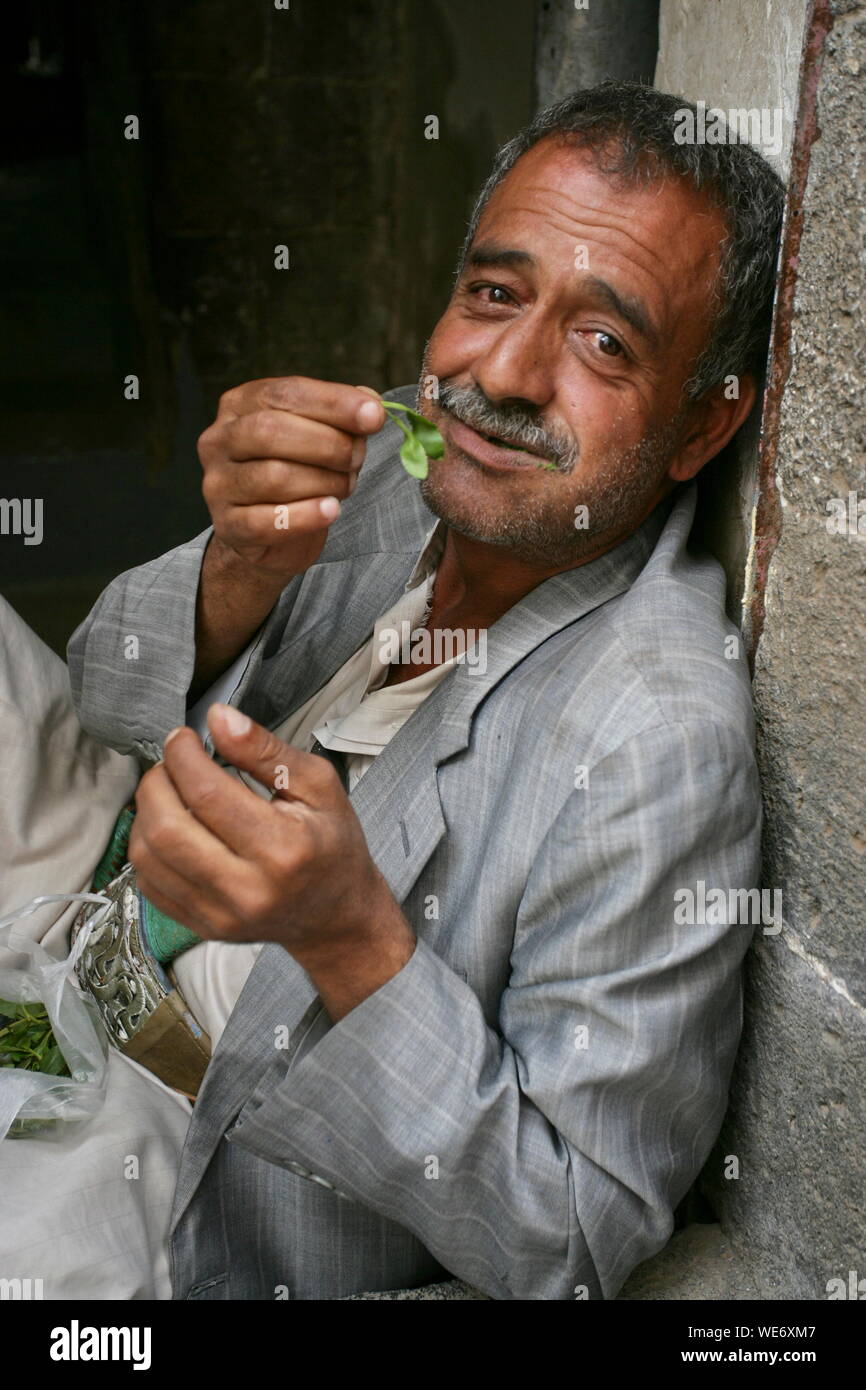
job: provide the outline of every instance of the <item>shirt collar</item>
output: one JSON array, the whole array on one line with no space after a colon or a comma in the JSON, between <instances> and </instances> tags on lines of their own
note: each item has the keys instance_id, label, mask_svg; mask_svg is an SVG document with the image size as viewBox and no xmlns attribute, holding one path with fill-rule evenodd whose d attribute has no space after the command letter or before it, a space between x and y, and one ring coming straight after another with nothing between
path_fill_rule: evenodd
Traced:
<instances>
[{"instance_id":1,"label":"shirt collar","mask_svg":"<svg viewBox=\"0 0 866 1390\"><path fill-rule=\"evenodd\" d=\"M425 541L412 572L404 586L404 592L408 592L422 583L437 569L444 548L447 527L442 519L438 518L425 537Z\"/></svg>"}]
</instances>

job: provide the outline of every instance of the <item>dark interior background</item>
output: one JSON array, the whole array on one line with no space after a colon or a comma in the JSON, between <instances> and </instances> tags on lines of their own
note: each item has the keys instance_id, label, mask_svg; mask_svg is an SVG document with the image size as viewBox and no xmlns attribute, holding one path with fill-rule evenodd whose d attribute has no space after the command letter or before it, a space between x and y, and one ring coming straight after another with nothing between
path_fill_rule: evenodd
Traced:
<instances>
[{"instance_id":1,"label":"dark interior background","mask_svg":"<svg viewBox=\"0 0 866 1390\"><path fill-rule=\"evenodd\" d=\"M271 0L76 0L21 0L4 15L0 136L3 279L0 387L3 498L43 498L44 540L25 547L22 536L0 535L0 587L7 598L58 652L111 577L180 543L207 526L195 444L225 388L256 377L297 373L385 388L416 379L424 343L445 303L471 206L497 147L532 116L535 10L534 0L292 0L289 10L277 10ZM274 246L289 246L290 270L274 269ZM425 116L439 116L439 140L425 139ZM125 399L125 380L139 377L140 399ZM129 115L139 117L139 139L123 136Z\"/></svg>"}]
</instances>

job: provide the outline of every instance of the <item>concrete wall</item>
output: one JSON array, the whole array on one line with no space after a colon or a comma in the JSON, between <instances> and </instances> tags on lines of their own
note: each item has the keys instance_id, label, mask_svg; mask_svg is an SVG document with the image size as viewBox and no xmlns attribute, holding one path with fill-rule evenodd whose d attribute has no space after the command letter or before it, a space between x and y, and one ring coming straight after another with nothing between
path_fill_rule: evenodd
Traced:
<instances>
[{"instance_id":1,"label":"concrete wall","mask_svg":"<svg viewBox=\"0 0 866 1390\"><path fill-rule=\"evenodd\" d=\"M783 113L781 152L767 155L780 171L788 170L797 104L798 76L807 5L806 0L668 0L661 0L659 16L659 50L654 85L662 90L679 93L694 101L701 99L722 109L780 107Z\"/></svg>"},{"instance_id":2,"label":"concrete wall","mask_svg":"<svg viewBox=\"0 0 866 1390\"><path fill-rule=\"evenodd\" d=\"M774 140L761 151L784 177L789 171L797 102L799 65L808 6L806 0L661 0L659 19L659 47L654 86L721 110L762 109L778 113L779 149ZM749 557L752 546L758 492L757 463L761 402L735 440L703 473L697 529L702 538L724 565L728 576L728 611L749 636Z\"/></svg>"}]
</instances>

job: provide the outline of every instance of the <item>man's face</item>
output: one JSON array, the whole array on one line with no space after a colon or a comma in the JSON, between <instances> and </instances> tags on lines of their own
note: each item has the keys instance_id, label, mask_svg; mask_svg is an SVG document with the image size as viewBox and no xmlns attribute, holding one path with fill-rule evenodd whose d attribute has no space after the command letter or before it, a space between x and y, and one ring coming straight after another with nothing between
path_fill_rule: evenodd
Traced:
<instances>
[{"instance_id":1,"label":"man's face","mask_svg":"<svg viewBox=\"0 0 866 1390\"><path fill-rule=\"evenodd\" d=\"M445 438L444 458L432 461L421 491L427 505L459 533L506 548L523 561L549 569L575 565L634 530L672 485L668 477L688 416L680 412L682 387L707 339L711 321L711 296L725 227L720 216L702 196L673 181L641 189L614 189L583 151L558 148L548 139L521 157L487 202L462 275L425 351L418 405L437 425ZM524 455L484 441L488 434L533 451ZM423 387L430 375L438 380L438 400L424 397Z\"/></svg>"}]
</instances>

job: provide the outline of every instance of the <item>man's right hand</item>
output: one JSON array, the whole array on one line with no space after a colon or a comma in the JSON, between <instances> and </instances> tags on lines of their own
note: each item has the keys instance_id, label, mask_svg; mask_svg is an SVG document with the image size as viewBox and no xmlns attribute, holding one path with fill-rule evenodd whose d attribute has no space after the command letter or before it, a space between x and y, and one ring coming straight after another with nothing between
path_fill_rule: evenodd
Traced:
<instances>
[{"instance_id":1,"label":"man's right hand","mask_svg":"<svg viewBox=\"0 0 866 1390\"><path fill-rule=\"evenodd\" d=\"M230 390L221 397L216 421L199 437L198 448L204 473L203 492L215 527L202 564L196 619L196 666L187 701L193 702L250 640L290 580L316 562L327 540L328 529L355 484L365 453L367 436L383 427L386 417L379 396L370 389L296 376L258 380Z\"/></svg>"},{"instance_id":2,"label":"man's right hand","mask_svg":"<svg viewBox=\"0 0 866 1390\"><path fill-rule=\"evenodd\" d=\"M339 513L339 502L351 493L365 456L366 436L382 428L386 416L376 394L368 389L296 376L254 381L229 390L221 397L216 421L199 436L198 450L204 472L203 491L213 522L215 538L258 574L287 582L316 561L326 541L330 524Z\"/></svg>"}]
</instances>

